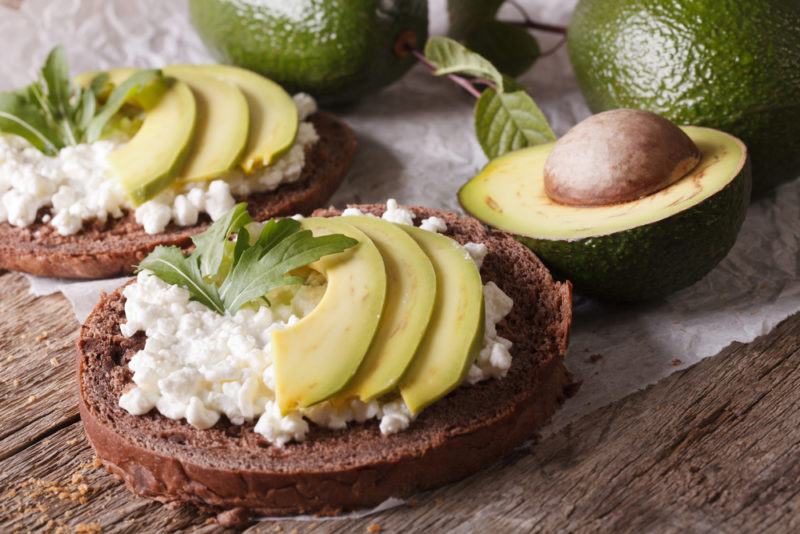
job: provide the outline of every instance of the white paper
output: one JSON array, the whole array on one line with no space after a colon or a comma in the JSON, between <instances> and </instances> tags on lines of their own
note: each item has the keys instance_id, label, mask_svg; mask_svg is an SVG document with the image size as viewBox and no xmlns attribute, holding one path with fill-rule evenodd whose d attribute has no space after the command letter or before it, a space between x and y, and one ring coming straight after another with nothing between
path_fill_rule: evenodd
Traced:
<instances>
[{"instance_id":1,"label":"white paper","mask_svg":"<svg viewBox=\"0 0 800 534\"><path fill-rule=\"evenodd\" d=\"M567 366L584 382L577 395L557 414L551 432L579 417L715 353L734 341L747 342L773 328L780 321L800 309L800 180L753 204L734 250L710 275L696 285L658 303L617 308L578 298ZM459 186L479 171L486 161L472 133L472 98L445 80L434 78L419 66L397 84L338 113L356 129L360 146L351 174L331 202L339 206L352 202L381 202L391 196L405 203L458 210L455 194ZM211 60L188 22L185 2L76 0L25 0L19 12L0 7L0 33L3 37L3 60L0 64L0 89L23 85L34 76L50 46L64 43L74 71L124 65L155 66L176 62L206 62ZM572 74L565 48L539 61L522 79L559 134L589 114ZM85 318L100 293L122 282L70 283L64 287L36 280L31 287L36 292L62 290L70 300L80 321ZM523 3L534 19L566 25L575 0L531 0ZM431 1L433 33L441 33L447 25L443 0ZM559 37L539 34L544 51L555 45ZM512 8L503 7L503 19L519 17Z\"/></svg>"}]
</instances>

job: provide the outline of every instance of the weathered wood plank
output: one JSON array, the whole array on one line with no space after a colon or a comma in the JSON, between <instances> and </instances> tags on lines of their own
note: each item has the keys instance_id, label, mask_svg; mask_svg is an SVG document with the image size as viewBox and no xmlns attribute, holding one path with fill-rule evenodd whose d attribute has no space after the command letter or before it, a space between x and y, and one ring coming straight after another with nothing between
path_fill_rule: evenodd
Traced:
<instances>
[{"instance_id":1,"label":"weathered wood plank","mask_svg":"<svg viewBox=\"0 0 800 534\"><path fill-rule=\"evenodd\" d=\"M0 460L54 430L78 419L76 389L74 385L74 345L79 325L75 319L68 302L60 294L38 298L28 295L28 284L21 275L6 272L0 275L0 407Z\"/></svg>"},{"instance_id":2,"label":"weathered wood plank","mask_svg":"<svg viewBox=\"0 0 800 534\"><path fill-rule=\"evenodd\" d=\"M304 523L289 521L256 523L250 532L363 532L378 524L384 532L627 531L797 531L800 523L800 313L751 345L734 345L721 353L654 386L588 416L558 434L469 479L414 499L415 504L368 518ZM18 275L0 275L0 400L0 446L0 531L74 529L77 525L98 526L105 532L219 531L207 523L208 516L189 510L174 510L130 495L118 481L93 465L93 456L76 417L72 352L77 325L65 300L59 296L34 299L27 296L27 284ZM50 357L57 357L59 364L51 367ZM47 339L35 340L46 329ZM39 398L25 405L32 393Z\"/></svg>"}]
</instances>

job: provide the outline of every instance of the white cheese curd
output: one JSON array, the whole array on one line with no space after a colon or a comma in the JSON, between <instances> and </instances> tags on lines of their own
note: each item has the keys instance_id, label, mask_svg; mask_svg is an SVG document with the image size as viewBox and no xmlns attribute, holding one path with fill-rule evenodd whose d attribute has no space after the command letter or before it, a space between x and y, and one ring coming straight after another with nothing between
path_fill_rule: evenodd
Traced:
<instances>
[{"instance_id":1,"label":"white cheese curd","mask_svg":"<svg viewBox=\"0 0 800 534\"><path fill-rule=\"evenodd\" d=\"M107 161L109 154L123 142L106 140L62 148L54 158L44 155L21 137L0 134L0 223L7 222L20 228L34 223L38 210L48 207L52 217L46 220L62 235L71 235L79 232L86 220L96 219L104 223L110 217L117 218L132 207L128 196L114 175ZM246 175L240 170L233 170L213 181L177 184L135 209L135 218L148 234L161 233L171 221L180 226L193 226L201 213L206 213L215 221L235 204L234 195L243 196L259 192L271 191L284 184L296 182L301 176L307 149L318 141L319 137L312 123L305 120L316 111L316 103L312 97L303 93L293 96L300 121L295 142L288 151L271 164L250 175Z\"/></svg>"},{"instance_id":2,"label":"white cheese curd","mask_svg":"<svg viewBox=\"0 0 800 534\"><path fill-rule=\"evenodd\" d=\"M326 401L282 416L275 400L275 382L271 350L271 333L292 324L311 312L322 297L327 286L323 275L312 274L300 289L282 288L270 294L271 308L243 309L232 315L219 315L203 305L189 300L189 293L185 289L165 283L146 270L137 276L137 282L124 289L126 323L120 326L122 334L129 337L142 330L147 336L145 347L133 356L127 367L133 372L133 386L120 396L119 405L133 415L142 415L153 409L172 419L185 419L189 424L202 429L211 427L224 415L235 425L255 420L254 431L276 446L305 439L311 423L330 429L345 429L349 424L378 419L381 433L387 435L406 430L415 418L399 396L365 403L357 399L335 406ZM505 376L511 364L510 341L497 335L496 326L511 310L514 301L492 282L484 284L485 328L483 347L465 379L466 384ZM478 267L486 254L486 246L471 242L465 247ZM394 202L391 217L413 222L413 213ZM448 229L440 218L429 218L426 227L443 232ZM363 215L359 210L350 209L349 215Z\"/></svg>"}]
</instances>

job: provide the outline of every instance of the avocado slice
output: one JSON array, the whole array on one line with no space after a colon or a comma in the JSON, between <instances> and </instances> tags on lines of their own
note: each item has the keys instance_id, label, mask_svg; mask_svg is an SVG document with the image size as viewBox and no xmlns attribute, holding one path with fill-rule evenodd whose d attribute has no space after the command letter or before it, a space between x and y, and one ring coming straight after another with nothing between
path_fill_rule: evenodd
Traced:
<instances>
[{"instance_id":1,"label":"avocado slice","mask_svg":"<svg viewBox=\"0 0 800 534\"><path fill-rule=\"evenodd\" d=\"M580 87L593 113L622 107L653 111L676 123L717 128L742 139L752 155L754 192L765 191L784 181L798 178L800 172L800 2L783 0L591 0L581 0L574 9L568 33L569 55Z\"/></svg>"},{"instance_id":2,"label":"avocado slice","mask_svg":"<svg viewBox=\"0 0 800 534\"><path fill-rule=\"evenodd\" d=\"M141 127L127 143L113 151L107 158L113 172L121 181L133 204L137 206L156 196L173 182L182 169L192 147L197 119L197 108L194 96L190 88L183 82L173 79L171 84L158 100L147 107ZM122 68L108 71L111 84L121 83L136 70Z\"/></svg>"},{"instance_id":3,"label":"avocado slice","mask_svg":"<svg viewBox=\"0 0 800 534\"><path fill-rule=\"evenodd\" d=\"M366 354L378 327L384 305L387 281L385 266L379 250L365 234L340 218L308 218L301 221L303 228L312 231L314 235L343 234L359 241L358 245L342 253L326 256L308 266L326 276L328 286L321 300L312 312L293 325L271 333L277 404L283 414L300 407L307 407L330 398L342 390L354 376Z\"/></svg>"},{"instance_id":4,"label":"avocado slice","mask_svg":"<svg viewBox=\"0 0 800 534\"><path fill-rule=\"evenodd\" d=\"M344 400L355 396L366 402L387 393L395 387L411 362L424 335L433 311L437 288L436 275L432 264L428 257L414 240L394 224L374 217L358 216L348 216L345 221L366 234L378 248L383 259L387 275L387 287L386 300L380 324L370 347L355 377L338 397Z\"/></svg>"},{"instance_id":5,"label":"avocado slice","mask_svg":"<svg viewBox=\"0 0 800 534\"><path fill-rule=\"evenodd\" d=\"M413 238L431 260L436 275L437 289L433 312L426 333L408 369L399 384L401 396L412 413L416 414L460 385L479 351L483 340L484 320L483 286L479 272L466 250L454 240L442 235L406 225L397 225Z\"/></svg>"},{"instance_id":6,"label":"avocado slice","mask_svg":"<svg viewBox=\"0 0 800 534\"><path fill-rule=\"evenodd\" d=\"M459 191L459 201L465 210L487 224L515 234L558 274L570 279L581 291L604 299L616 301L638 301L661 297L696 282L721 261L732 247L745 216L752 184L748 153L743 143L733 136L710 128L682 127L700 151L700 162L688 175L664 189L634 201L602 206L575 206L556 203L545 193L543 169L554 144L541 145L512 152L494 160Z\"/></svg>"},{"instance_id":7,"label":"avocado slice","mask_svg":"<svg viewBox=\"0 0 800 534\"><path fill-rule=\"evenodd\" d=\"M245 96L250 113L249 134L246 147L240 164L245 173L250 174L272 163L280 156L290 149L296 137L299 122L296 106L291 96L278 84L253 72L236 67L223 65L183 65L170 67L185 72L194 70L235 84Z\"/></svg>"},{"instance_id":8,"label":"avocado slice","mask_svg":"<svg viewBox=\"0 0 800 534\"><path fill-rule=\"evenodd\" d=\"M162 70L165 75L171 76L187 84L194 94L197 107L197 125L193 145L179 178L182 181L202 181L217 178L237 165L247 145L250 118L247 100L241 90L234 84L219 78L205 74L198 70L179 67L168 67Z\"/></svg>"}]
</instances>

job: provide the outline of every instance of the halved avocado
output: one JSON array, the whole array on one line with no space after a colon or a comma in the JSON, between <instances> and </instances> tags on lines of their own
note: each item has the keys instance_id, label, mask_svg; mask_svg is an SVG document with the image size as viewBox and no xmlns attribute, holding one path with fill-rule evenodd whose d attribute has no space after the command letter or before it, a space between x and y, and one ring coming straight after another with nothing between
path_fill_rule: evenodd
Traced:
<instances>
[{"instance_id":1,"label":"halved avocado","mask_svg":"<svg viewBox=\"0 0 800 534\"><path fill-rule=\"evenodd\" d=\"M412 413L416 414L460 385L477 355L483 341L484 317L483 286L479 272L466 250L454 240L442 235L406 225L397 225L413 238L431 260L436 275L437 289L433 312L426 333L408 369L400 382L400 394Z\"/></svg>"},{"instance_id":2,"label":"halved avocado","mask_svg":"<svg viewBox=\"0 0 800 534\"><path fill-rule=\"evenodd\" d=\"M356 397L365 402L389 392L396 386L411 362L426 331L433 310L437 288L436 275L431 261L413 239L394 224L374 217L359 216L346 218L347 223L363 231L377 247L383 258L387 275L387 289L386 300L380 324L370 347L355 377L338 397L344 399Z\"/></svg>"},{"instance_id":3,"label":"halved avocado","mask_svg":"<svg viewBox=\"0 0 800 534\"><path fill-rule=\"evenodd\" d=\"M301 221L303 228L311 230L314 235L343 234L359 241L356 246L341 253L327 256L309 265L327 278L327 287L321 300L309 314L293 325L272 333L272 346L276 388L276 400L283 415L300 407L307 407L325 400L339 393L355 375L376 333L384 305L387 281L385 267L379 250L365 234L340 218L308 218Z\"/></svg>"},{"instance_id":4,"label":"halved avocado","mask_svg":"<svg viewBox=\"0 0 800 534\"><path fill-rule=\"evenodd\" d=\"M113 151L107 159L113 172L121 181L133 204L137 206L154 197L172 183L181 171L192 147L197 119L197 106L192 90L183 82L173 79L171 84L159 99L147 108L141 127L127 143ZM133 73L136 69L113 69L108 73L112 84L120 83Z\"/></svg>"},{"instance_id":5,"label":"halved avocado","mask_svg":"<svg viewBox=\"0 0 800 534\"><path fill-rule=\"evenodd\" d=\"M217 178L237 165L247 145L250 119L247 100L241 90L235 84L194 69L178 67L168 67L163 69L165 75L172 76L185 83L190 87L194 94L197 107L197 125L193 145L179 178L183 181L202 181Z\"/></svg>"},{"instance_id":6,"label":"halved avocado","mask_svg":"<svg viewBox=\"0 0 800 534\"><path fill-rule=\"evenodd\" d=\"M697 127L682 127L700 151L701 161L688 175L666 188L637 200L605 206L575 206L556 203L545 193L543 168L555 144L536 146L509 153L491 162L459 191L459 201L467 212L488 224L516 235L558 274L569 279L584 293L614 301L638 301L658 298L695 283L724 258L733 245L746 213L752 185L748 152L741 140L717 130Z\"/></svg>"},{"instance_id":7,"label":"halved avocado","mask_svg":"<svg viewBox=\"0 0 800 534\"><path fill-rule=\"evenodd\" d=\"M183 70L196 70L204 74L225 80L238 86L246 98L250 114L250 130L246 148L242 157L241 167L246 173L250 174L272 163L280 156L291 148L296 136L299 122L296 106L291 96L278 84L249 70L225 65L185 65L173 67Z\"/></svg>"}]
</instances>

